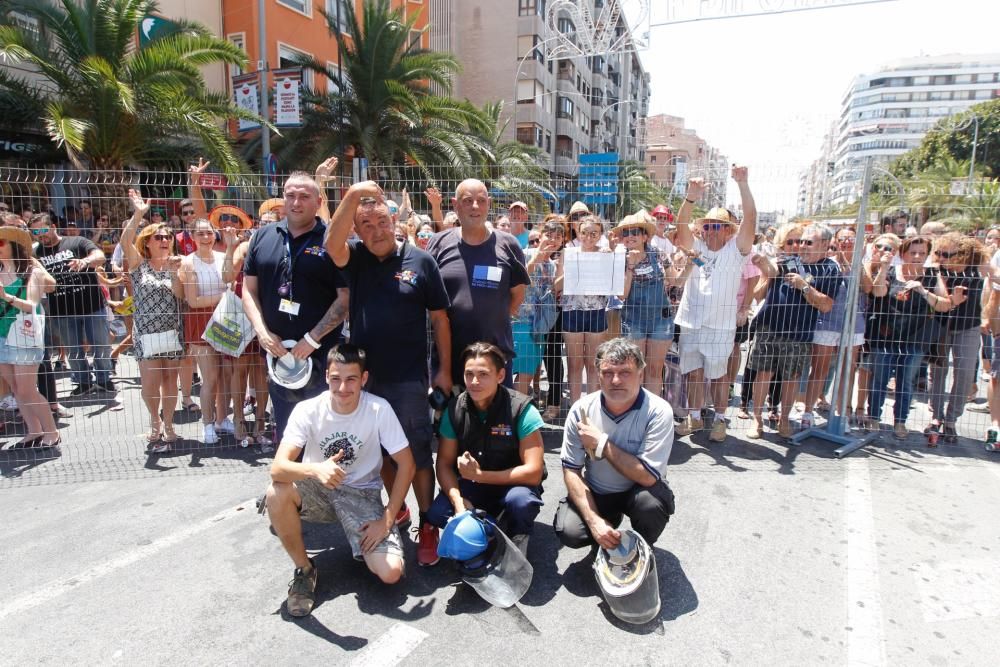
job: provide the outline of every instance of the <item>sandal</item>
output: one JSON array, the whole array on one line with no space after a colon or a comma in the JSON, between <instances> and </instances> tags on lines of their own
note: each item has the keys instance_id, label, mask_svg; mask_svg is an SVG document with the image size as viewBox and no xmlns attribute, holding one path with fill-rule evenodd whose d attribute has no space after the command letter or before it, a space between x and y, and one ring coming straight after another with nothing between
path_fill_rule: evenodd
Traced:
<instances>
[{"instance_id":1,"label":"sandal","mask_svg":"<svg viewBox=\"0 0 1000 667\"><path fill-rule=\"evenodd\" d=\"M41 441L43 436L40 435L35 437L27 436L13 445L11 449L27 449L36 447Z\"/></svg>"},{"instance_id":2,"label":"sandal","mask_svg":"<svg viewBox=\"0 0 1000 667\"><path fill-rule=\"evenodd\" d=\"M151 449L151 453L155 454L159 454L168 453L172 451L172 445L167 442L161 442L154 445Z\"/></svg>"},{"instance_id":3,"label":"sandal","mask_svg":"<svg viewBox=\"0 0 1000 667\"><path fill-rule=\"evenodd\" d=\"M737 413L737 418L746 420L751 419L751 415L747 412L745 408L740 408Z\"/></svg>"},{"instance_id":4,"label":"sandal","mask_svg":"<svg viewBox=\"0 0 1000 667\"><path fill-rule=\"evenodd\" d=\"M182 404L182 409L187 412L193 414L197 414L201 413L201 409L199 404L191 400L190 402Z\"/></svg>"},{"instance_id":5,"label":"sandal","mask_svg":"<svg viewBox=\"0 0 1000 667\"><path fill-rule=\"evenodd\" d=\"M150 431L146 438L148 443L155 443L161 441L161 432L162 424L157 423L150 427Z\"/></svg>"},{"instance_id":6,"label":"sandal","mask_svg":"<svg viewBox=\"0 0 1000 667\"><path fill-rule=\"evenodd\" d=\"M168 445L174 443L179 439L172 425L169 426L165 425L163 427L162 442L168 444Z\"/></svg>"}]
</instances>

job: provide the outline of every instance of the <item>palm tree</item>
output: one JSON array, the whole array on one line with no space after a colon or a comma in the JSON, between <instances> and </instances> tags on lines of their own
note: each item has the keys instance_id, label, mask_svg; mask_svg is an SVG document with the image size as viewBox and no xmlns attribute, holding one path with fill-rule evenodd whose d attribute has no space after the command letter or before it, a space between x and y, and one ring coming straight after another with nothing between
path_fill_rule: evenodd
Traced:
<instances>
[{"instance_id":1,"label":"palm tree","mask_svg":"<svg viewBox=\"0 0 1000 667\"><path fill-rule=\"evenodd\" d=\"M627 161L622 163L619 170L618 199L616 206L621 217L642 209L650 210L658 204L667 202L669 195L651 179L642 164L632 161Z\"/></svg>"},{"instance_id":2,"label":"palm tree","mask_svg":"<svg viewBox=\"0 0 1000 667\"><path fill-rule=\"evenodd\" d=\"M156 0L6 0L2 8L36 19L40 27L37 34L23 30L6 15L0 17L0 55L9 61L23 63L39 73L41 83L34 83L0 69L0 108L21 108L20 121L33 119L77 166L86 162L96 170L119 170L127 166L189 159L192 154L204 154L230 176L244 171L233 151L223 120L234 117L260 119L236 107L227 94L208 91L199 68L220 62L246 67L246 53L231 43L213 36L207 28L194 22L176 21L178 32L153 39L140 49L135 41L143 18L157 11Z\"/></svg>"},{"instance_id":3,"label":"palm tree","mask_svg":"<svg viewBox=\"0 0 1000 667\"><path fill-rule=\"evenodd\" d=\"M274 146L280 158L289 163L313 163L332 153L365 158L382 172L383 180L402 179L401 165L415 165L429 178L434 166L472 164L477 155L489 149L479 137L485 132L481 112L469 102L450 98L450 77L461 69L454 55L425 49L409 37L418 16L404 17L402 9L392 9L388 0L365 1L360 21L351 2L344 5L346 32L338 31L334 17L327 16L330 32L337 38L341 70L308 59L299 62L331 80L337 90L328 94L304 94L303 128L291 131ZM442 96L431 94L430 84L437 84L446 94Z\"/></svg>"}]
</instances>

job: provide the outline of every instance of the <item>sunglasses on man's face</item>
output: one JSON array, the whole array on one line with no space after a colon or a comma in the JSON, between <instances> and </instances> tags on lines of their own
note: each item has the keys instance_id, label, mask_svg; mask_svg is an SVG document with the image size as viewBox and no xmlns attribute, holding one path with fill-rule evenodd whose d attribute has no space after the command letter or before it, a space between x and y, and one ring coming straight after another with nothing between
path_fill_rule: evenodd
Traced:
<instances>
[{"instance_id":1,"label":"sunglasses on man's face","mask_svg":"<svg viewBox=\"0 0 1000 667\"><path fill-rule=\"evenodd\" d=\"M528 246L538 246L541 240L537 239L529 239L528 244Z\"/></svg>"},{"instance_id":2,"label":"sunglasses on man's face","mask_svg":"<svg viewBox=\"0 0 1000 667\"><path fill-rule=\"evenodd\" d=\"M800 239L787 239L783 242L785 246L789 246L793 245L795 246L802 245L804 242Z\"/></svg>"},{"instance_id":3,"label":"sunglasses on man's face","mask_svg":"<svg viewBox=\"0 0 1000 667\"><path fill-rule=\"evenodd\" d=\"M47 233L51 230L48 226L43 228L34 228L29 231L35 236L39 236Z\"/></svg>"},{"instance_id":4,"label":"sunglasses on man's face","mask_svg":"<svg viewBox=\"0 0 1000 667\"><path fill-rule=\"evenodd\" d=\"M724 223L703 223L702 227L703 231L719 231L728 226Z\"/></svg>"},{"instance_id":5,"label":"sunglasses on man's face","mask_svg":"<svg viewBox=\"0 0 1000 667\"><path fill-rule=\"evenodd\" d=\"M621 237L625 238L633 236L638 236L642 234L643 230L637 226L632 228L627 228L620 231Z\"/></svg>"}]
</instances>

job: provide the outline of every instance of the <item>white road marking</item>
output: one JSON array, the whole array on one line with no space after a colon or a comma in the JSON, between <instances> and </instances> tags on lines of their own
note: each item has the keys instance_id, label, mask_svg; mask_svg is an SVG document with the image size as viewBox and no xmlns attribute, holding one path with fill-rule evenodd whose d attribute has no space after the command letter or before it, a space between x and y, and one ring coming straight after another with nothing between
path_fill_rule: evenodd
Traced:
<instances>
[{"instance_id":1,"label":"white road marking","mask_svg":"<svg viewBox=\"0 0 1000 667\"><path fill-rule=\"evenodd\" d=\"M882 621L882 608L879 584L877 551L875 537L870 474L868 460L863 458L849 458L847 462L845 489L847 556L847 625L851 628L847 633L847 664L851 666L879 666L887 664Z\"/></svg>"},{"instance_id":2,"label":"white road marking","mask_svg":"<svg viewBox=\"0 0 1000 667\"><path fill-rule=\"evenodd\" d=\"M428 635L428 634L402 623L397 623L364 649L351 663L351 667L391 667L397 664L407 657Z\"/></svg>"},{"instance_id":3,"label":"white road marking","mask_svg":"<svg viewBox=\"0 0 1000 667\"><path fill-rule=\"evenodd\" d=\"M995 559L957 559L943 562L926 562L916 564L913 576L921 598L921 608L924 619L927 623L976 618L986 619L1000 616L1000 577Z\"/></svg>"},{"instance_id":4,"label":"white road marking","mask_svg":"<svg viewBox=\"0 0 1000 667\"><path fill-rule=\"evenodd\" d=\"M0 607L0 620L46 603L83 585L119 570L186 540L195 535L228 518L238 516L238 512L254 508L256 498L246 501L235 508L229 508L201 522L193 524L171 534L135 548L116 557L98 564L80 573L43 585L40 589L13 599ZM251 512L246 513L251 516L256 516Z\"/></svg>"}]
</instances>

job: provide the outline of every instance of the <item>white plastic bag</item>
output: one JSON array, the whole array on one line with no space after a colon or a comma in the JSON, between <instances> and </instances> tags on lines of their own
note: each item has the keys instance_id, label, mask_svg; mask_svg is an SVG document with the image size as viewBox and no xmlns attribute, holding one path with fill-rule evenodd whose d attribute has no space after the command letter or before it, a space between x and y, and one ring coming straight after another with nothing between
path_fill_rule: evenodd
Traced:
<instances>
[{"instance_id":1,"label":"white plastic bag","mask_svg":"<svg viewBox=\"0 0 1000 667\"><path fill-rule=\"evenodd\" d=\"M202 335L202 339L206 341L211 347L220 353L235 357L239 357L256 335L250 321L244 313L242 301L230 288L223 295Z\"/></svg>"}]
</instances>

